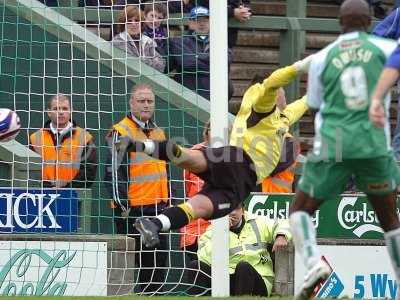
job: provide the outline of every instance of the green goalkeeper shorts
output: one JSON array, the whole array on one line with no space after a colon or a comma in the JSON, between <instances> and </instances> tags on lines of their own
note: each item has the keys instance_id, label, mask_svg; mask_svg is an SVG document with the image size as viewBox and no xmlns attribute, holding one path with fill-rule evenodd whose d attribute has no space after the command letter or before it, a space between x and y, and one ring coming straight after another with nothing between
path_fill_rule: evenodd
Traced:
<instances>
[{"instance_id":1,"label":"green goalkeeper shorts","mask_svg":"<svg viewBox=\"0 0 400 300\"><path fill-rule=\"evenodd\" d=\"M400 172L392 154L388 156L364 159L348 159L341 162L327 161L329 160L319 161L313 160L312 153L307 159L303 169L303 174L299 182L299 189L313 198L317 200L323 200L334 199L343 192L353 176L356 185L358 190L371 195L385 195L393 191L400 183Z\"/></svg>"}]
</instances>

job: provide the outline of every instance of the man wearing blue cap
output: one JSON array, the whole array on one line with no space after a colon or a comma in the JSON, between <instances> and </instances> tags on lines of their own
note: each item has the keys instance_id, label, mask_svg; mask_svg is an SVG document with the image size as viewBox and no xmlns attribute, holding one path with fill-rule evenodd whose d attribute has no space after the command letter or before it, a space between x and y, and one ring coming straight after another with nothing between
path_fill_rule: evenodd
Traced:
<instances>
[{"instance_id":1,"label":"man wearing blue cap","mask_svg":"<svg viewBox=\"0 0 400 300\"><path fill-rule=\"evenodd\" d=\"M181 36L172 38L169 44L169 72L174 74L174 79L188 88L194 91L205 98L210 100L210 53L209 30L209 11L206 7L196 6L190 11L189 31ZM230 63L232 55L228 52L228 58ZM230 97L232 95L230 82Z\"/></svg>"}]
</instances>

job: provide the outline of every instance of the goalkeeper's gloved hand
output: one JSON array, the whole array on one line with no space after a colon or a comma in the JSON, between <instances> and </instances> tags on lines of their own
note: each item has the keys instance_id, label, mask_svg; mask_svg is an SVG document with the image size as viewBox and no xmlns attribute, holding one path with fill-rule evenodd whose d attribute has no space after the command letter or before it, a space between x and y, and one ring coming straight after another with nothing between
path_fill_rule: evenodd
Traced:
<instances>
[{"instance_id":1,"label":"goalkeeper's gloved hand","mask_svg":"<svg viewBox=\"0 0 400 300\"><path fill-rule=\"evenodd\" d=\"M310 65L314 56L315 55L310 55L305 58L294 63L294 67L296 68L297 72L306 73L308 72Z\"/></svg>"}]
</instances>

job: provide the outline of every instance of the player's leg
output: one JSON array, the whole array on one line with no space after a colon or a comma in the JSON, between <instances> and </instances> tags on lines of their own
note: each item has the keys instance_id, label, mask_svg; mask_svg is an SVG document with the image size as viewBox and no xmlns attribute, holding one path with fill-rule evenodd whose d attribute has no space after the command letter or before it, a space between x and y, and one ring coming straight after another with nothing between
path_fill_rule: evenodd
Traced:
<instances>
[{"instance_id":1,"label":"player's leg","mask_svg":"<svg viewBox=\"0 0 400 300\"><path fill-rule=\"evenodd\" d=\"M376 213L381 226L384 232L387 247L389 254L396 276L397 283L400 281L400 224L398 216L396 203L397 199L397 187L400 182L400 173L396 163L392 156L388 156L367 160L363 160L357 164L356 184L360 190L364 191L367 195L368 199Z\"/></svg>"},{"instance_id":2,"label":"player's leg","mask_svg":"<svg viewBox=\"0 0 400 300\"><path fill-rule=\"evenodd\" d=\"M222 189L206 184L200 192L186 202L176 206L170 207L164 210L163 213L154 218L143 218L137 219L135 226L142 235L144 243L148 247L156 245L159 242L158 233L178 229L186 225L192 221L199 218L208 219L216 219L225 216L238 206L241 201L240 199L245 199L248 197L238 197L233 191L226 189Z\"/></svg>"},{"instance_id":3,"label":"player's leg","mask_svg":"<svg viewBox=\"0 0 400 300\"><path fill-rule=\"evenodd\" d=\"M330 267L322 260L316 241L316 231L311 219L311 217L323 201L319 199L327 199L334 198L342 192L347 182L351 175L343 163L327 162L321 161L315 162L309 159L306 163L303 175L299 183L299 187L290 210L290 222L295 248L302 259L308 271L306 275L302 286L300 292L296 295L296 299L308 299L312 293L317 284L328 277L331 271Z\"/></svg>"},{"instance_id":4,"label":"player's leg","mask_svg":"<svg viewBox=\"0 0 400 300\"><path fill-rule=\"evenodd\" d=\"M396 281L400 283L400 225L397 213L396 201L397 199L397 192L393 192L384 196L372 195L368 195L368 199L370 202L376 213L381 226L385 233L384 233L386 244L391 262L396 276Z\"/></svg>"},{"instance_id":5,"label":"player's leg","mask_svg":"<svg viewBox=\"0 0 400 300\"><path fill-rule=\"evenodd\" d=\"M198 150L188 149L178 145L173 140L157 141L153 140L139 141L133 141L128 137L121 137L119 144L122 147L126 147L128 152L143 152L153 157L161 160L170 161L179 167L186 169L191 172L196 174L204 172L207 170L207 161L203 152L204 151Z\"/></svg>"},{"instance_id":6,"label":"player's leg","mask_svg":"<svg viewBox=\"0 0 400 300\"><path fill-rule=\"evenodd\" d=\"M299 189L296 193L295 199L291 207L290 216L290 225L293 236L293 240L296 251L302 259L305 266L308 271L305 276L301 289L296 294L295 299L309 299L316 285L320 282L328 277L331 271L329 266L321 258L321 254L317 246L316 237L316 231L311 219L311 217L320 205L320 202L314 199L304 192Z\"/></svg>"},{"instance_id":7,"label":"player's leg","mask_svg":"<svg viewBox=\"0 0 400 300\"><path fill-rule=\"evenodd\" d=\"M321 256L316 243L316 231L311 219L311 217L320 205L320 203L301 190L298 189L290 209L290 225L296 250L301 256L306 267L310 269L317 263Z\"/></svg>"},{"instance_id":8,"label":"player's leg","mask_svg":"<svg viewBox=\"0 0 400 300\"><path fill-rule=\"evenodd\" d=\"M188 224L193 220L200 218L209 219L213 212L213 206L212 201L208 196L201 194L197 194L186 202L178 205L170 207L164 210L163 213L154 218L141 218L136 220L135 227L141 234L144 242L147 247L153 247L159 243L159 232L166 232L166 231L178 229Z\"/></svg>"},{"instance_id":9,"label":"player's leg","mask_svg":"<svg viewBox=\"0 0 400 300\"><path fill-rule=\"evenodd\" d=\"M138 219L135 226L141 233L146 246L155 245L158 241L158 232L178 229L186 225L193 220L198 218L211 219L219 218L228 214L247 198L250 193L256 187L257 177L250 165L252 162L246 155L242 156L244 150L234 147L228 147L218 148L209 148L204 151L207 165L207 171L198 174L206 183L200 192L187 202L174 207L167 208L162 214L152 219Z\"/></svg>"}]
</instances>

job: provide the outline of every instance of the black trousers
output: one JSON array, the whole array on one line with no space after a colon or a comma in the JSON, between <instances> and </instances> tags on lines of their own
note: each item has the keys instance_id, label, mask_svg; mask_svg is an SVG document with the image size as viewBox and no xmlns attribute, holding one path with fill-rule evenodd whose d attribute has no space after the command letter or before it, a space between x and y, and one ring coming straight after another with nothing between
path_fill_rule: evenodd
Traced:
<instances>
[{"instance_id":1,"label":"black trousers","mask_svg":"<svg viewBox=\"0 0 400 300\"><path fill-rule=\"evenodd\" d=\"M251 295L254 296L268 296L268 292L263 279L259 273L248 263L243 260L236 265L235 273L230 275L230 295L235 296ZM185 283L190 287L187 292L190 295L210 295L211 281L211 267L203 262L199 261L192 261L186 270L186 276Z\"/></svg>"},{"instance_id":2,"label":"black trousers","mask_svg":"<svg viewBox=\"0 0 400 300\"><path fill-rule=\"evenodd\" d=\"M131 209L128 219L121 217L121 210L118 208L115 209L115 216L114 220L116 228L116 232L119 234L127 234L135 239L135 249L136 253L135 258L135 262L138 269L138 275L136 284L134 288L134 293L145 294L156 294L161 293L165 282L167 261L168 255L167 253L168 239L166 235L160 235L160 244L155 248L147 248L142 244L139 232L133 226L137 217L144 216L152 216L156 215L156 210L154 206L137 209Z\"/></svg>"}]
</instances>

